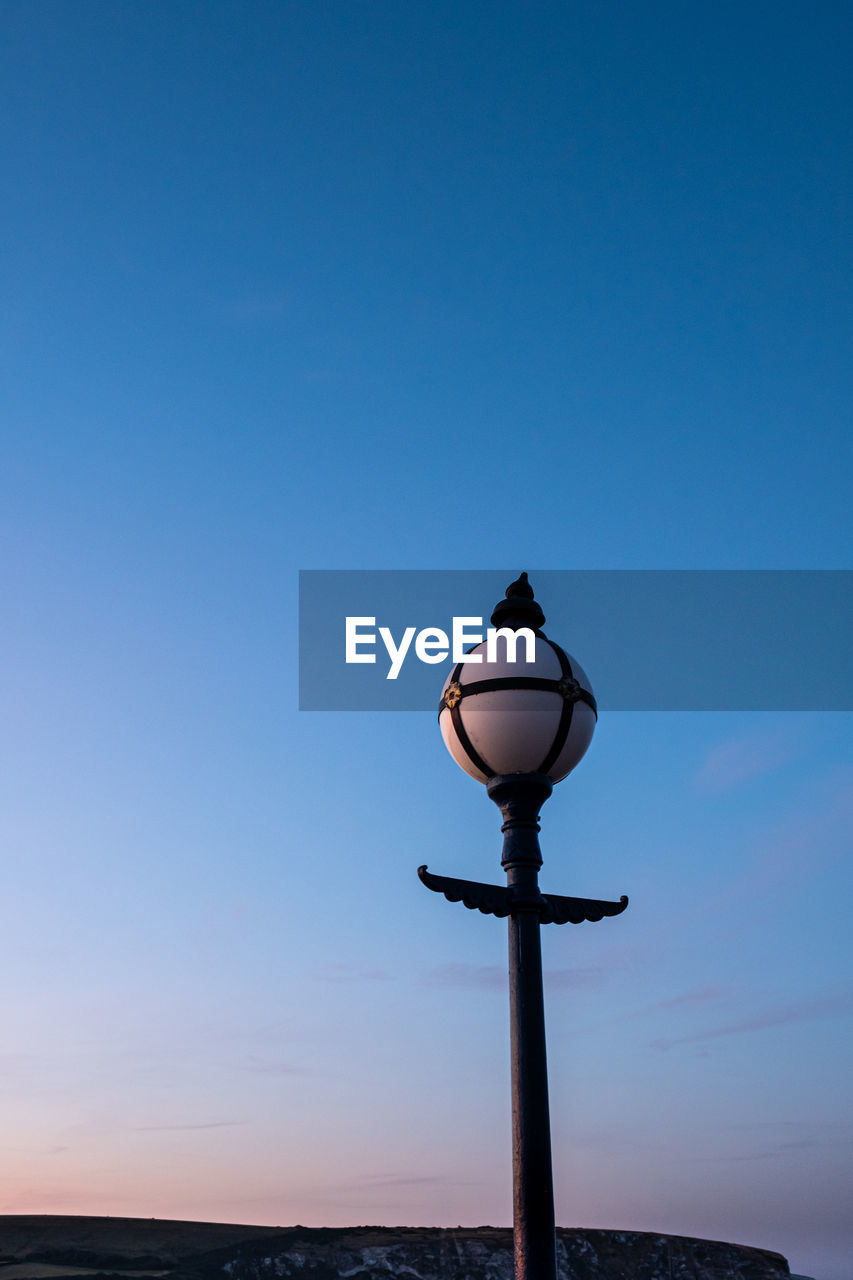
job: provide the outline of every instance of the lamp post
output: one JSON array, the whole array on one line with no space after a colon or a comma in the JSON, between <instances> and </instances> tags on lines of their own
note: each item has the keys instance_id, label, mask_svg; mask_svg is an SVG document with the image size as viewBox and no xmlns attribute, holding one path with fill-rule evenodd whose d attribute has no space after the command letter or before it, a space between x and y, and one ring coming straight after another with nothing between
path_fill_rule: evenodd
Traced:
<instances>
[{"instance_id":1,"label":"lamp post","mask_svg":"<svg viewBox=\"0 0 853 1280\"><path fill-rule=\"evenodd\" d=\"M505 888L431 874L425 865L417 870L423 884L452 901L508 920L511 1051L514 1249L516 1280L556 1280L556 1246L540 935L540 924L594 921L623 912L629 899L611 902L542 894L537 878L542 861L538 837L539 813L554 784L567 776L585 754L597 721L597 709L590 682L579 664L542 632L545 617L524 574L510 586L490 617L494 626L516 633L524 627L533 632L533 662L520 660L525 641L523 634L506 637L489 662L485 642L470 651L468 661L457 663L445 683L439 707L439 724L446 745L459 766L487 787L488 796L501 808L504 839L501 862L508 878ZM512 641L517 645L516 660L510 660Z\"/></svg>"}]
</instances>

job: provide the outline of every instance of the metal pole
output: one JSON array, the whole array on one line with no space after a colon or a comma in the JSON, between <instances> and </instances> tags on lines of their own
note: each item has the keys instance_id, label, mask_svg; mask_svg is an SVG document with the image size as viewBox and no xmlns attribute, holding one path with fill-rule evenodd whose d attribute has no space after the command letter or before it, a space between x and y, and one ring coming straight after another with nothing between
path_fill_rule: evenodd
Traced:
<instances>
[{"instance_id":1,"label":"metal pole","mask_svg":"<svg viewBox=\"0 0 853 1280\"><path fill-rule=\"evenodd\" d=\"M509 919L509 967L511 1042L514 1242L516 1280L556 1280L556 1246L540 934L540 912L544 902L538 884L538 872L542 862L538 839L538 811L553 789L549 779L541 775L507 775L493 779L488 785L489 795L502 810L504 839L502 859L514 905Z\"/></svg>"}]
</instances>

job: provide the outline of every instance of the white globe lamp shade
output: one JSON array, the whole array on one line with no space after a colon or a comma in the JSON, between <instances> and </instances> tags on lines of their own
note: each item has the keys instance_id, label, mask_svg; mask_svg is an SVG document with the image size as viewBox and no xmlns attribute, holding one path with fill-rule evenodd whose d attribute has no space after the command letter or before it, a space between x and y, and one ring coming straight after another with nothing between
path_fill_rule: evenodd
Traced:
<instances>
[{"instance_id":1,"label":"white globe lamp shade","mask_svg":"<svg viewBox=\"0 0 853 1280\"><path fill-rule=\"evenodd\" d=\"M546 775L554 784L567 776L581 760L591 742L598 714L590 681L580 664L541 632L545 617L534 598L525 573L507 589L506 599L500 602L491 617L494 627L515 630L525 626L535 633L533 661L526 661L527 647L523 636L517 636L514 662L509 660L509 648L504 637L498 636L492 661L488 661L486 642L477 645L468 656L481 654L481 663L457 663L446 678L439 706L439 723L445 745L458 765L472 777L485 784L494 776L523 773Z\"/></svg>"}]
</instances>

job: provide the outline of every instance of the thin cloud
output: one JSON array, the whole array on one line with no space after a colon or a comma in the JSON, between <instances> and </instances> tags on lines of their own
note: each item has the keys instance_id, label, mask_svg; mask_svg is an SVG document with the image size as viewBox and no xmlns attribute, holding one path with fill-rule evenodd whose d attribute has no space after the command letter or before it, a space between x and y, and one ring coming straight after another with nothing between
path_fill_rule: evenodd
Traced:
<instances>
[{"instance_id":1,"label":"thin cloud","mask_svg":"<svg viewBox=\"0 0 853 1280\"><path fill-rule=\"evenodd\" d=\"M781 1119L777 1120L741 1120L729 1122L725 1127L734 1131L758 1132L775 1131L806 1131L836 1138L840 1136L853 1140L853 1121L845 1121L834 1117L832 1120L817 1122L812 1119L806 1120Z\"/></svg>"},{"instance_id":2,"label":"thin cloud","mask_svg":"<svg viewBox=\"0 0 853 1280\"><path fill-rule=\"evenodd\" d=\"M248 1121L230 1121L226 1122L213 1122L165 1125L134 1126L133 1131L138 1132L168 1132L208 1130L242 1126L246 1125Z\"/></svg>"},{"instance_id":3,"label":"thin cloud","mask_svg":"<svg viewBox=\"0 0 853 1280\"><path fill-rule=\"evenodd\" d=\"M807 1150L812 1150L824 1147L823 1143L814 1138L804 1138L796 1141L781 1142L773 1146L750 1152L738 1152L726 1154L686 1157L691 1162L714 1163L733 1163L784 1159L792 1155L798 1155Z\"/></svg>"},{"instance_id":4,"label":"thin cloud","mask_svg":"<svg viewBox=\"0 0 853 1280\"><path fill-rule=\"evenodd\" d=\"M389 1174L361 1175L354 1179L355 1182L363 1184L370 1188L431 1185L460 1185L450 1183L446 1175L409 1175L390 1173Z\"/></svg>"},{"instance_id":5,"label":"thin cloud","mask_svg":"<svg viewBox=\"0 0 853 1280\"><path fill-rule=\"evenodd\" d=\"M255 1058L251 1058L241 1065L239 1069L257 1074L280 1076L306 1076L314 1074L309 1068L284 1061L266 1061Z\"/></svg>"},{"instance_id":6,"label":"thin cloud","mask_svg":"<svg viewBox=\"0 0 853 1280\"><path fill-rule=\"evenodd\" d=\"M498 966L480 966L464 963L448 963L426 970L421 977L421 982L442 987L458 987L497 990L506 990L508 978L506 970Z\"/></svg>"},{"instance_id":7,"label":"thin cloud","mask_svg":"<svg viewBox=\"0 0 853 1280\"><path fill-rule=\"evenodd\" d=\"M775 733L754 733L720 744L709 752L694 779L695 789L702 793L717 793L737 786L753 778L767 774L795 760L802 753L802 745L789 728Z\"/></svg>"},{"instance_id":8,"label":"thin cloud","mask_svg":"<svg viewBox=\"0 0 853 1280\"><path fill-rule=\"evenodd\" d=\"M340 963L328 966L313 975L315 981L339 984L378 981L394 981L395 975L385 969L364 967L354 964Z\"/></svg>"},{"instance_id":9,"label":"thin cloud","mask_svg":"<svg viewBox=\"0 0 853 1280\"><path fill-rule=\"evenodd\" d=\"M735 1133L755 1136L762 1139L765 1147L769 1144L775 1151L798 1150L819 1147L824 1149L833 1148L848 1149L853 1143L853 1122L835 1119L829 1121L816 1122L812 1120L804 1121L781 1120L773 1121L743 1121L731 1123L726 1127Z\"/></svg>"},{"instance_id":10,"label":"thin cloud","mask_svg":"<svg viewBox=\"0 0 853 1280\"><path fill-rule=\"evenodd\" d=\"M6 1200L0 1196L0 1214L23 1215L51 1213L68 1214L79 1208L82 1213L91 1212L90 1206L94 1203L100 1204L102 1213L110 1206L114 1207L132 1204L129 1198L115 1196L111 1189L86 1187L81 1189L72 1181L60 1184L40 1184L34 1187L17 1187Z\"/></svg>"},{"instance_id":11,"label":"thin cloud","mask_svg":"<svg viewBox=\"0 0 853 1280\"><path fill-rule=\"evenodd\" d=\"M685 1157L686 1161L692 1163L735 1163L772 1160L778 1158L779 1153L772 1151L762 1151L762 1152L707 1156L695 1156Z\"/></svg>"},{"instance_id":12,"label":"thin cloud","mask_svg":"<svg viewBox=\"0 0 853 1280\"><path fill-rule=\"evenodd\" d=\"M699 1043L714 1039L758 1031L777 1026L843 1012L851 1008L851 992L810 999L753 1013L735 1021L679 1037L658 1039L652 1042L652 1047L665 1050L681 1044Z\"/></svg>"},{"instance_id":13,"label":"thin cloud","mask_svg":"<svg viewBox=\"0 0 853 1280\"><path fill-rule=\"evenodd\" d=\"M508 982L507 969L499 966L481 966L456 962L433 967L421 974L421 982L430 985L506 992ZM605 971L596 967L552 970L544 971L544 984L552 989L577 990L596 985L605 977Z\"/></svg>"},{"instance_id":14,"label":"thin cloud","mask_svg":"<svg viewBox=\"0 0 853 1280\"><path fill-rule=\"evenodd\" d=\"M641 944L609 946L598 958L606 965L634 969L669 950L674 938L712 927L715 944L753 929L755 912L764 911L773 894L800 892L800 887L841 860L849 858L853 825L853 766L844 766L814 780L799 798L798 807L775 819L751 838L741 871L709 894L686 903L682 912L668 923L666 934L649 934ZM748 904L748 915L742 908Z\"/></svg>"},{"instance_id":15,"label":"thin cloud","mask_svg":"<svg viewBox=\"0 0 853 1280\"><path fill-rule=\"evenodd\" d=\"M759 1131L802 1128L807 1126L812 1127L812 1121L805 1121L784 1119L782 1120L754 1120L746 1121L742 1120L729 1122L725 1127L732 1130ZM832 1126L835 1127L835 1121Z\"/></svg>"},{"instance_id":16,"label":"thin cloud","mask_svg":"<svg viewBox=\"0 0 853 1280\"><path fill-rule=\"evenodd\" d=\"M663 1011L700 1007L710 1003L730 998L733 992L728 988L719 986L707 985L688 990L675 996L664 999L651 1006L645 1012L649 1013Z\"/></svg>"},{"instance_id":17,"label":"thin cloud","mask_svg":"<svg viewBox=\"0 0 853 1280\"><path fill-rule=\"evenodd\" d=\"M599 985L606 978L608 971L602 968L589 966L585 968L574 968L545 971L544 979L546 987L566 990L578 990Z\"/></svg>"}]
</instances>

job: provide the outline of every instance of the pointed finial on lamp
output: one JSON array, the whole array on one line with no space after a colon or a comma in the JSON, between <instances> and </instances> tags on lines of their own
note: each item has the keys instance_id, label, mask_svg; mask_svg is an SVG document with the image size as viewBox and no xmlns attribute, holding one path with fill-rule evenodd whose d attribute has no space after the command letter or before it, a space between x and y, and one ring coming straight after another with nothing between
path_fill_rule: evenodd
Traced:
<instances>
[{"instance_id":1,"label":"pointed finial on lamp","mask_svg":"<svg viewBox=\"0 0 853 1280\"><path fill-rule=\"evenodd\" d=\"M517 580L510 584L505 593L507 598L518 597L522 597L528 599L534 599L534 593L532 588L529 583L527 572L522 572Z\"/></svg>"},{"instance_id":2,"label":"pointed finial on lamp","mask_svg":"<svg viewBox=\"0 0 853 1280\"><path fill-rule=\"evenodd\" d=\"M491 616L491 622L496 627L509 627L513 629L527 627L537 631L544 625L545 616L541 608L534 598L534 592L528 581L527 572L522 572L519 577L506 588L505 598L499 601Z\"/></svg>"}]
</instances>

